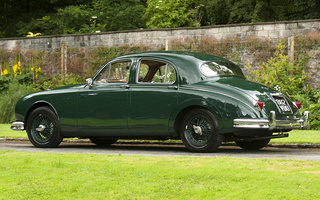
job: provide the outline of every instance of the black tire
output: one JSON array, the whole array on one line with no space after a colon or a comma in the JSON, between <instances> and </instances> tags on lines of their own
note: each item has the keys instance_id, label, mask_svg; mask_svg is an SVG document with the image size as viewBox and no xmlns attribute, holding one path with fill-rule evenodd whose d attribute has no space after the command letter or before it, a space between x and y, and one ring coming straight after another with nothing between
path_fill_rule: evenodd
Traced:
<instances>
[{"instance_id":1,"label":"black tire","mask_svg":"<svg viewBox=\"0 0 320 200\"><path fill-rule=\"evenodd\" d=\"M49 148L56 147L62 142L63 138L61 134L60 133L59 122L57 117L53 110L48 107L39 107L32 112L28 118L26 130L30 141L34 146L44 148Z\"/></svg>"},{"instance_id":2,"label":"black tire","mask_svg":"<svg viewBox=\"0 0 320 200\"><path fill-rule=\"evenodd\" d=\"M91 142L97 145L98 146L103 147L107 147L111 145L112 144L116 143L118 139L111 139L103 138L95 137L91 137L93 138L89 138Z\"/></svg>"},{"instance_id":3,"label":"black tire","mask_svg":"<svg viewBox=\"0 0 320 200\"><path fill-rule=\"evenodd\" d=\"M237 145L241 147L242 149L249 150L258 150L264 147L269 143L271 139L263 139L261 140L244 141L235 141Z\"/></svg>"},{"instance_id":4,"label":"black tire","mask_svg":"<svg viewBox=\"0 0 320 200\"><path fill-rule=\"evenodd\" d=\"M182 120L182 122L180 125L180 135L183 142L187 149L193 152L198 152L205 153L214 152L220 145L222 141L222 136L218 132L218 124L216 119L212 113L207 110L203 109L194 109L187 113Z\"/></svg>"}]
</instances>

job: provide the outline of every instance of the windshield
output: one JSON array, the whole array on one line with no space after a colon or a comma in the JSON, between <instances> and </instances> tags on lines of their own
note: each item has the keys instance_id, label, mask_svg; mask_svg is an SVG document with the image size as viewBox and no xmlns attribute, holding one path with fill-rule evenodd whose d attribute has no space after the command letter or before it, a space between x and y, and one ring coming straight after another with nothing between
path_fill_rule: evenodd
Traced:
<instances>
[{"instance_id":1,"label":"windshield","mask_svg":"<svg viewBox=\"0 0 320 200\"><path fill-rule=\"evenodd\" d=\"M201 71L205 76L209 77L225 75L234 75L242 77L246 77L243 74L242 70L236 65L230 62L209 62L205 63L200 66Z\"/></svg>"}]
</instances>

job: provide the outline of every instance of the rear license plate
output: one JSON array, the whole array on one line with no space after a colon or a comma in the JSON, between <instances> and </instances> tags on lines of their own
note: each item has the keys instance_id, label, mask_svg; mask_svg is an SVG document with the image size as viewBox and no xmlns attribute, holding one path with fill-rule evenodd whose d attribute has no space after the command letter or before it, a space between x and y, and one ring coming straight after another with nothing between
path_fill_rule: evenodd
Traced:
<instances>
[{"instance_id":1,"label":"rear license plate","mask_svg":"<svg viewBox=\"0 0 320 200\"><path fill-rule=\"evenodd\" d=\"M287 102L283 97L277 96L273 96L274 99L280 111L280 112L284 113L282 112L290 112L290 113L292 112L290 107Z\"/></svg>"}]
</instances>

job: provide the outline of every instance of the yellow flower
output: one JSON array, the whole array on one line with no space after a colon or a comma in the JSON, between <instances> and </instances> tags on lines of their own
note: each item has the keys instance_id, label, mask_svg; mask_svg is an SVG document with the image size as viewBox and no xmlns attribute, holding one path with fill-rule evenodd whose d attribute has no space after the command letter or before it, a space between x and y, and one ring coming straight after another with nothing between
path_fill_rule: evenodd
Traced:
<instances>
[{"instance_id":1,"label":"yellow flower","mask_svg":"<svg viewBox=\"0 0 320 200\"><path fill-rule=\"evenodd\" d=\"M8 74L8 72L6 68L5 71L4 69L1 73L1 76L4 75Z\"/></svg>"},{"instance_id":2,"label":"yellow flower","mask_svg":"<svg viewBox=\"0 0 320 200\"><path fill-rule=\"evenodd\" d=\"M13 72L16 73L18 69L19 68L17 64L16 64L11 68L13 68Z\"/></svg>"},{"instance_id":3,"label":"yellow flower","mask_svg":"<svg viewBox=\"0 0 320 200\"><path fill-rule=\"evenodd\" d=\"M32 32L28 32L28 35L25 37L34 37L38 35L41 35L41 33L39 33L33 34Z\"/></svg>"},{"instance_id":4,"label":"yellow flower","mask_svg":"<svg viewBox=\"0 0 320 200\"><path fill-rule=\"evenodd\" d=\"M21 75L20 67L21 64L20 61L12 67L14 74L14 78L16 78L17 72L17 70L18 72L19 70Z\"/></svg>"}]
</instances>

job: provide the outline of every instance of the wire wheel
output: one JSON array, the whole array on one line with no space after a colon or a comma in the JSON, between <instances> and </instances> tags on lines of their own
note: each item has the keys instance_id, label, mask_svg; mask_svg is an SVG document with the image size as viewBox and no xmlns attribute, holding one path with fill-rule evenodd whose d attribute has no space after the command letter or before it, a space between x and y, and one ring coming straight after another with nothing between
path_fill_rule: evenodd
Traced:
<instances>
[{"instance_id":1,"label":"wire wheel","mask_svg":"<svg viewBox=\"0 0 320 200\"><path fill-rule=\"evenodd\" d=\"M212 152L216 150L220 145L222 140L222 136L218 132L218 125L217 121L211 112L207 110L203 109L195 109L187 113L187 114L183 119L181 124L180 133L181 138L186 147L191 151L198 152Z\"/></svg>"},{"instance_id":2,"label":"wire wheel","mask_svg":"<svg viewBox=\"0 0 320 200\"><path fill-rule=\"evenodd\" d=\"M34 146L39 147L54 147L58 146L61 142L63 138L60 133L59 127L59 123L58 119L56 115L50 108L46 107L41 107L36 109L35 109L30 115L28 119L27 126L27 131L28 137L30 141Z\"/></svg>"},{"instance_id":3,"label":"wire wheel","mask_svg":"<svg viewBox=\"0 0 320 200\"><path fill-rule=\"evenodd\" d=\"M53 136L54 132L54 126L53 121L48 115L42 114L38 114L40 115L36 116L32 124L31 133L31 134L35 141L39 143L44 144L48 143Z\"/></svg>"},{"instance_id":4,"label":"wire wheel","mask_svg":"<svg viewBox=\"0 0 320 200\"><path fill-rule=\"evenodd\" d=\"M190 120L187 123L185 129L185 135L186 139L190 145L196 147L194 148L202 147L208 144L209 141L212 136L212 132L214 128L214 126L206 116L199 114L198 115L192 116Z\"/></svg>"}]
</instances>

